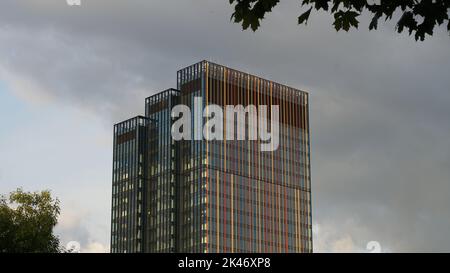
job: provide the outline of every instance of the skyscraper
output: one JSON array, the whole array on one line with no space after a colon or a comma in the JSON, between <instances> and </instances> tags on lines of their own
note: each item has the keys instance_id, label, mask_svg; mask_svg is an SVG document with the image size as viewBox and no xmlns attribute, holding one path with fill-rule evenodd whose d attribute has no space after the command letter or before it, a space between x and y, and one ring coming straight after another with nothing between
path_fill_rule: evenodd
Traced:
<instances>
[{"instance_id":1,"label":"skyscraper","mask_svg":"<svg viewBox=\"0 0 450 273\"><path fill-rule=\"evenodd\" d=\"M177 90L169 89L146 99L145 117L137 117L115 125L114 134L113 191L111 238L111 252L312 252L311 190L309 116L308 93L206 61L202 61L177 72ZM275 151L262 151L260 145L263 140L211 140L199 139L175 141L171 135L171 128L174 121L170 112L175 105L182 104L192 108L199 97L204 105L232 105L279 106L279 142ZM194 124L203 124L207 118L193 112L191 118ZM235 126L238 120L231 124L223 123L223 133ZM253 124L247 116L245 126L262 126Z\"/></svg>"}]
</instances>

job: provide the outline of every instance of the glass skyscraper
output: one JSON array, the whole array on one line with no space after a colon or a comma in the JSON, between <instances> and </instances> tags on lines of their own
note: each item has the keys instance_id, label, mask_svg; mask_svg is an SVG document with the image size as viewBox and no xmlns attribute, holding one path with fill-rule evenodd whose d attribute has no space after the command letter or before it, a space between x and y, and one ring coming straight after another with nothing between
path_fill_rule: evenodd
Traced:
<instances>
[{"instance_id":1,"label":"glass skyscraper","mask_svg":"<svg viewBox=\"0 0 450 273\"><path fill-rule=\"evenodd\" d=\"M202 61L177 72L177 90L169 89L146 99L145 117L138 117L116 124L114 130L113 196L112 205L111 252L312 252L312 232L309 116L308 93L207 61ZM279 147L273 151L260 151L260 140L172 140L171 127L174 121L171 117L171 109L178 104L188 105L192 110L196 97L201 97L204 106L213 104L221 106L232 105L279 106ZM202 124L206 120L192 111L191 121ZM237 125L224 123L223 132L230 126ZM247 118L244 124L252 126Z\"/></svg>"}]
</instances>

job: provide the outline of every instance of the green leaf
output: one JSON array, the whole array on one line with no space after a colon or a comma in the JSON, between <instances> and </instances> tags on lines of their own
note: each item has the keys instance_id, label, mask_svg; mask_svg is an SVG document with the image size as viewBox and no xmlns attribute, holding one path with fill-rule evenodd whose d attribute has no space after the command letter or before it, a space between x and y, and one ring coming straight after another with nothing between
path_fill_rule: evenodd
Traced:
<instances>
[{"instance_id":1,"label":"green leaf","mask_svg":"<svg viewBox=\"0 0 450 273\"><path fill-rule=\"evenodd\" d=\"M333 8L332 6L331 13L335 13L338 9L341 3L340 1L334 1Z\"/></svg>"},{"instance_id":2,"label":"green leaf","mask_svg":"<svg viewBox=\"0 0 450 273\"><path fill-rule=\"evenodd\" d=\"M303 14L298 17L298 24L303 24L305 21L305 25L307 25L307 22L309 18L312 8L312 7L307 11L303 13Z\"/></svg>"},{"instance_id":3,"label":"green leaf","mask_svg":"<svg viewBox=\"0 0 450 273\"><path fill-rule=\"evenodd\" d=\"M315 3L315 9L318 10L322 9L326 11L328 11L328 4L329 0L316 0L314 1Z\"/></svg>"},{"instance_id":4,"label":"green leaf","mask_svg":"<svg viewBox=\"0 0 450 273\"><path fill-rule=\"evenodd\" d=\"M397 24L397 29L398 33L404 32L403 31L405 26L406 27L409 29L409 33L411 36L412 31L417 28L417 22L414 18L414 17L413 13L408 11L403 14Z\"/></svg>"},{"instance_id":5,"label":"green leaf","mask_svg":"<svg viewBox=\"0 0 450 273\"><path fill-rule=\"evenodd\" d=\"M360 14L354 11L345 11L340 10L334 14L335 20L334 25L337 31L341 29L348 31L352 26L356 28L357 28L359 23L356 17Z\"/></svg>"},{"instance_id":6,"label":"green leaf","mask_svg":"<svg viewBox=\"0 0 450 273\"><path fill-rule=\"evenodd\" d=\"M371 21L371 23L369 25L369 30L375 29L375 30L377 29L378 21L381 16L381 14L377 14L379 13L375 14Z\"/></svg>"}]
</instances>

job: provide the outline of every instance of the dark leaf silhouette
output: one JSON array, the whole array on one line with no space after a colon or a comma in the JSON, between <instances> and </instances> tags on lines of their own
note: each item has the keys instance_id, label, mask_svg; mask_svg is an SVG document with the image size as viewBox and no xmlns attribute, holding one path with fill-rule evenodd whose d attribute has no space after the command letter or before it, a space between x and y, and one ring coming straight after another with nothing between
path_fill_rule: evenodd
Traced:
<instances>
[{"instance_id":1,"label":"dark leaf silhouette","mask_svg":"<svg viewBox=\"0 0 450 273\"><path fill-rule=\"evenodd\" d=\"M298 18L298 24L302 24L303 23L307 24L308 19L310 15L312 8L309 9L309 10L305 12L300 16Z\"/></svg>"},{"instance_id":2,"label":"dark leaf silhouette","mask_svg":"<svg viewBox=\"0 0 450 273\"><path fill-rule=\"evenodd\" d=\"M433 35L434 29L447 22L447 30L450 34L450 24L449 20L450 0L424 0L420 1L416 0L389 1L385 0L378 1L356 0L299 0L302 6L308 7L298 18L298 24L307 24L310 15L313 10L317 11L322 10L330 13L334 18L334 26L337 31L342 30L348 31L352 28L358 28L359 24L358 17L363 12L371 13L373 16L369 26L369 30L377 29L379 19L384 17L385 21L392 20L394 15L400 14L396 27L398 33L402 33L406 28L410 35L414 34L415 39L423 41L427 35ZM279 2L279 0L229 0L230 4L234 6L234 11L232 17L236 23L240 23L244 29L250 28L255 32L260 26L261 22L273 9Z\"/></svg>"}]
</instances>

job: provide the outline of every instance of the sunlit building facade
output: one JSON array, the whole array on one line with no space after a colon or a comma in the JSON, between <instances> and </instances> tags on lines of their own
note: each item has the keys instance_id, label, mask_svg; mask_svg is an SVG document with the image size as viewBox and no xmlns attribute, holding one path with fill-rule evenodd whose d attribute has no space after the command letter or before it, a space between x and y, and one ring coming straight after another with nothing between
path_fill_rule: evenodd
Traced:
<instances>
[{"instance_id":1,"label":"sunlit building facade","mask_svg":"<svg viewBox=\"0 0 450 273\"><path fill-rule=\"evenodd\" d=\"M144 176L136 179L144 181L142 188L133 191L122 185L130 182L131 176L124 176L130 165L141 161L123 161L123 144L132 140L115 131L114 145L113 206L111 248L113 252L312 252L312 231L309 116L308 93L207 61L203 61L178 71L177 76L177 90L171 89L146 99L146 116L138 118L146 121L147 134L134 134L147 139L132 141L144 144L134 149L143 154ZM175 141L171 138L170 129L173 121L170 117L171 108L178 103L192 107L196 97L201 97L204 105L269 105L278 105L280 110L279 121L279 147L272 152L260 151L260 140L187 140ZM135 202L133 197L143 191L143 197ZM201 123L206 120L200 117L197 122ZM197 117L192 112L192 121ZM225 123L223 131L230 125Z\"/></svg>"}]
</instances>

